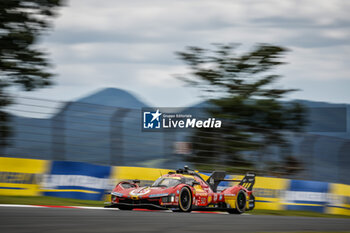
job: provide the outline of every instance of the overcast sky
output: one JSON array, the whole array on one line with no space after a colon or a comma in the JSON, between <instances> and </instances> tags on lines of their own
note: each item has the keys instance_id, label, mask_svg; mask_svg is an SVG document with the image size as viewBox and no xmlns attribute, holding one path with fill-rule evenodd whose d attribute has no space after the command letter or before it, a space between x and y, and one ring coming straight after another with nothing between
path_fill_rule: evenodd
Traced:
<instances>
[{"instance_id":1,"label":"overcast sky","mask_svg":"<svg viewBox=\"0 0 350 233\"><path fill-rule=\"evenodd\" d=\"M302 89L289 97L303 99L350 104L350 0L306 0L298 1L264 0L225 0L178 0L174 1L158 0L123 1L119 0L68 0L66 6L60 9L60 15L54 22L54 30L43 38L40 47L47 49L55 66L54 71L59 76L55 77L56 86L31 93L21 93L21 95L60 100L73 100L89 94L101 88L108 87L121 88L130 91L151 106L182 107L201 101L198 90L184 87L182 82L174 78L173 74L184 73L185 65L175 57L174 52L184 50L185 46L193 45L207 47L213 42L226 43L230 42L241 43L245 49L261 42L284 46L292 50L287 55L286 60L289 64L280 67L275 71L285 77L278 82L282 87Z\"/></svg>"}]
</instances>

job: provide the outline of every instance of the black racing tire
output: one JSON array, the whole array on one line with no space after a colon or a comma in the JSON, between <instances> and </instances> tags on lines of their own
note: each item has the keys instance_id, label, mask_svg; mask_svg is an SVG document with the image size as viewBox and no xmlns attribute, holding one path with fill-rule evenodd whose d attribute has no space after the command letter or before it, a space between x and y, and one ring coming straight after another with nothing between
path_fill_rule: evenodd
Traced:
<instances>
[{"instance_id":1,"label":"black racing tire","mask_svg":"<svg viewBox=\"0 0 350 233\"><path fill-rule=\"evenodd\" d=\"M229 209L228 212L228 213L233 214L241 214L245 212L246 208L247 197L246 196L246 192L242 190L241 190L237 193L236 204L236 208Z\"/></svg>"},{"instance_id":2,"label":"black racing tire","mask_svg":"<svg viewBox=\"0 0 350 233\"><path fill-rule=\"evenodd\" d=\"M191 212L192 202L192 195L191 190L187 187L183 187L180 192L179 197L179 211L182 212Z\"/></svg>"},{"instance_id":3,"label":"black racing tire","mask_svg":"<svg viewBox=\"0 0 350 233\"><path fill-rule=\"evenodd\" d=\"M131 206L119 206L118 209L123 210L133 210L133 207Z\"/></svg>"}]
</instances>

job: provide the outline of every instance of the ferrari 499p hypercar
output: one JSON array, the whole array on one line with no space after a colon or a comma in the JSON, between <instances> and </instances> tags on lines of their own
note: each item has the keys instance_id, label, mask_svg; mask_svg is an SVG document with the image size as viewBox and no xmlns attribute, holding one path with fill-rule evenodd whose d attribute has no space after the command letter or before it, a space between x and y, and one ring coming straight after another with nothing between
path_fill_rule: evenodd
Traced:
<instances>
[{"instance_id":1,"label":"ferrari 499p hypercar","mask_svg":"<svg viewBox=\"0 0 350 233\"><path fill-rule=\"evenodd\" d=\"M158 209L170 209L174 211L189 212L192 210L205 210L226 211L230 213L239 214L254 208L255 204L255 199L252 190L255 180L255 174L248 172L242 180L225 180L226 172L214 171L206 181L196 172L185 166L185 168L176 170L176 172L171 172L158 178L151 186L139 187L138 181L129 182L124 181L117 184L111 193L111 201L110 205L105 207L116 207L122 210L131 210L135 208ZM238 184L218 192L217 187L221 181L237 182Z\"/></svg>"}]
</instances>

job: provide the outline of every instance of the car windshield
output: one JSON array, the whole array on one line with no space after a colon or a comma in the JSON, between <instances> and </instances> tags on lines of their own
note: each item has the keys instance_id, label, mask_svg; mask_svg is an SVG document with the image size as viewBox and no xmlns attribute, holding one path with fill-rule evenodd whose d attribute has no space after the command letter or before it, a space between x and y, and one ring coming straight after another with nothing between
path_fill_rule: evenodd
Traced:
<instances>
[{"instance_id":1,"label":"car windshield","mask_svg":"<svg viewBox=\"0 0 350 233\"><path fill-rule=\"evenodd\" d=\"M181 183L180 179L168 178L159 178L153 183L152 187L167 187L167 188L175 186Z\"/></svg>"}]
</instances>

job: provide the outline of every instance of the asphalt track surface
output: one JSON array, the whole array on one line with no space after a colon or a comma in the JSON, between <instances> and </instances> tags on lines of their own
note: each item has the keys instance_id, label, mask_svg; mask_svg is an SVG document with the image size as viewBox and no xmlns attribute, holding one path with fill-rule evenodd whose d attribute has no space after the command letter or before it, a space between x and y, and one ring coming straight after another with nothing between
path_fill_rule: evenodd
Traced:
<instances>
[{"instance_id":1,"label":"asphalt track surface","mask_svg":"<svg viewBox=\"0 0 350 233\"><path fill-rule=\"evenodd\" d=\"M350 230L350 219L330 218L292 217L281 216L230 215L197 213L182 213L160 212L136 211L124 211L109 209L104 210L96 209L75 209L53 208L32 208L10 207L0 207L0 233L25 232L92 232L96 233L103 232L165 232L169 233L178 232L241 232L307 231L341 231Z\"/></svg>"}]
</instances>

